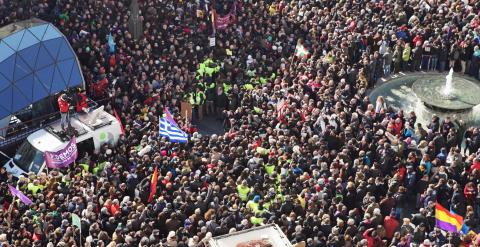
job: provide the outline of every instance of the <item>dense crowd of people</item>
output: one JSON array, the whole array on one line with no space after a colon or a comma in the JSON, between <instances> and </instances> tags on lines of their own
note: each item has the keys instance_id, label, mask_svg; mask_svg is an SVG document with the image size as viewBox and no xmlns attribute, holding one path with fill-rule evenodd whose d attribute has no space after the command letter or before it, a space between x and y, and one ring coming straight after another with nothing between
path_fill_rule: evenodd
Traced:
<instances>
[{"instance_id":1,"label":"dense crowd of people","mask_svg":"<svg viewBox=\"0 0 480 247\"><path fill-rule=\"evenodd\" d=\"M80 157L77 166L16 179L0 169L0 246L76 246L141 246L200 247L213 237L275 222L291 241L308 247L333 246L478 246L480 239L476 235L480 225L480 133L478 128L470 127L454 117L443 119L433 116L430 123L418 123L414 112L404 112L386 105L382 97L371 103L367 93L380 77L387 78L399 72L424 71L438 73L451 69L478 79L480 66L480 0L422 0L374 1L352 0L263 0L169 1L161 0L139 1L143 35L137 41L129 31L130 0L113 1L37 0L26 1L0 0L0 26L20 20L36 17L52 22L65 34L79 58L90 95L106 106L107 111L118 111L126 132L117 145L105 145L100 152ZM469 233L448 233L435 227L435 201L463 216ZM169 108L177 122L190 137L187 144L172 143L158 133L158 119ZM205 136L198 133L196 126L206 114L223 122L224 134ZM223 30L213 30L211 13L214 9L220 17L232 13L231 23ZM28 207L12 197L7 187L11 183L34 201ZM151 177L156 166L159 170L158 187L153 203L148 201ZM186 121L179 106L183 100L193 104L193 121ZM72 226L71 216L74 212L81 217L81 230ZM309 56L295 56L295 47L304 47ZM111 32L116 48L110 50L108 39ZM209 41L215 34L214 47Z\"/></svg>"}]
</instances>

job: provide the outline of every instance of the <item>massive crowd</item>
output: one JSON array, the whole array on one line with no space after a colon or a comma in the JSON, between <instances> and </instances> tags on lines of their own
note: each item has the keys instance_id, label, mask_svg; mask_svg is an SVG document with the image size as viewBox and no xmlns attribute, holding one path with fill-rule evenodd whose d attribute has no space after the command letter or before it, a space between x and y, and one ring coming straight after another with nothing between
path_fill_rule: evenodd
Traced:
<instances>
[{"instance_id":1,"label":"massive crowd","mask_svg":"<svg viewBox=\"0 0 480 247\"><path fill-rule=\"evenodd\" d=\"M21 178L17 181L0 168L0 246L75 246L132 246L201 247L212 237L274 222L281 227L292 243L301 243L308 247L333 246L479 246L480 197L480 133L478 128L467 128L459 118L440 119L434 115L430 124L417 124L415 114L392 109L381 98L372 103L366 94L379 78L387 78L396 73L422 70L438 73L453 67L456 72L479 78L480 58L480 0L394 0L378 1L348 0L337 1L321 0L239 0L193 1L139 0L144 37L136 41L128 30L130 0L113 1L37 0L26 1L0 0L0 26L31 17L38 17L53 23L65 34L79 58L90 96L99 100L109 110L118 112L127 132L116 146L105 146L101 152L80 158L79 163L88 165ZM467 234L446 233L435 227L434 206L436 201L463 216L471 232ZM179 124L191 136L188 144L172 143L158 134L158 117L163 115L165 106L169 108ZM225 134L204 136L197 133L195 124L207 113L224 122ZM212 8L221 16L232 12L235 17L225 30L216 30L215 46L210 46ZM34 201L30 207L12 199L6 184L14 184ZM155 166L159 167L158 190L153 202L149 203L150 181ZM180 103L185 100L194 104L193 121L185 121L180 111ZM296 45L302 45L311 55L300 59L294 57ZM81 216L81 230L71 226L71 213ZM113 54L108 47L109 32L117 45ZM138 152L147 145L153 148L148 152Z\"/></svg>"}]
</instances>

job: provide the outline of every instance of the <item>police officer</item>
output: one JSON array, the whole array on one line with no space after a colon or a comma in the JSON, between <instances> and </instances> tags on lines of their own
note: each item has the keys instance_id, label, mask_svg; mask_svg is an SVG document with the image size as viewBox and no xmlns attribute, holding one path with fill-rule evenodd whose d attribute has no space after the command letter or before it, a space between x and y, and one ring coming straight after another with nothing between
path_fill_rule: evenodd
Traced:
<instances>
[{"instance_id":1,"label":"police officer","mask_svg":"<svg viewBox=\"0 0 480 247\"><path fill-rule=\"evenodd\" d=\"M247 182L246 180L243 180L242 183L237 186L237 192L240 198L243 202L247 202L248 200L248 196L252 188L248 187Z\"/></svg>"},{"instance_id":2,"label":"police officer","mask_svg":"<svg viewBox=\"0 0 480 247\"><path fill-rule=\"evenodd\" d=\"M193 116L193 118L198 118L198 120L202 120L203 116L203 109L202 109L206 98L204 93L201 91L200 87L196 87L195 91L189 94L189 102L192 106Z\"/></svg>"}]
</instances>

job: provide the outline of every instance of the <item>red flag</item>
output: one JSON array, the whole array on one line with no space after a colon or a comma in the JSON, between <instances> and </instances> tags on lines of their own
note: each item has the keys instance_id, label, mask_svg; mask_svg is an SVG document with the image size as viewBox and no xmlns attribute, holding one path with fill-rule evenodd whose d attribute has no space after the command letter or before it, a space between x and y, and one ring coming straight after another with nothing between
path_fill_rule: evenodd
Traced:
<instances>
[{"instance_id":1,"label":"red flag","mask_svg":"<svg viewBox=\"0 0 480 247\"><path fill-rule=\"evenodd\" d=\"M286 106L286 104L285 100L281 99L283 100L278 101L276 105L276 111L279 112Z\"/></svg>"},{"instance_id":2,"label":"red flag","mask_svg":"<svg viewBox=\"0 0 480 247\"><path fill-rule=\"evenodd\" d=\"M125 130L121 121L115 109L114 110L114 114L120 125L121 129L123 135L125 135Z\"/></svg>"},{"instance_id":3,"label":"red flag","mask_svg":"<svg viewBox=\"0 0 480 247\"><path fill-rule=\"evenodd\" d=\"M156 193L157 182L158 178L158 166L156 166L153 174L151 180L150 190L150 194L149 197L148 202L152 202L154 197Z\"/></svg>"},{"instance_id":4,"label":"red flag","mask_svg":"<svg viewBox=\"0 0 480 247\"><path fill-rule=\"evenodd\" d=\"M282 99L282 100L278 102L276 106L277 118L278 121L282 121L281 120L285 114L285 109L288 107L287 102L287 101Z\"/></svg>"}]
</instances>

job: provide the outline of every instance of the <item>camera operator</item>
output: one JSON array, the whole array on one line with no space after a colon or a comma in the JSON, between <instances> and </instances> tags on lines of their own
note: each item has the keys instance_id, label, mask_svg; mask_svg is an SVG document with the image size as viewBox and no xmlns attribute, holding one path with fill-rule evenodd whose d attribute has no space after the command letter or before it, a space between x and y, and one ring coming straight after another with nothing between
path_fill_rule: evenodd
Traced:
<instances>
[{"instance_id":1,"label":"camera operator","mask_svg":"<svg viewBox=\"0 0 480 247\"><path fill-rule=\"evenodd\" d=\"M65 130L65 123L67 123L67 125L69 121L68 116L69 108L70 106L69 99L65 93L63 93L58 99L58 104L61 116L61 126L62 130Z\"/></svg>"}]
</instances>

